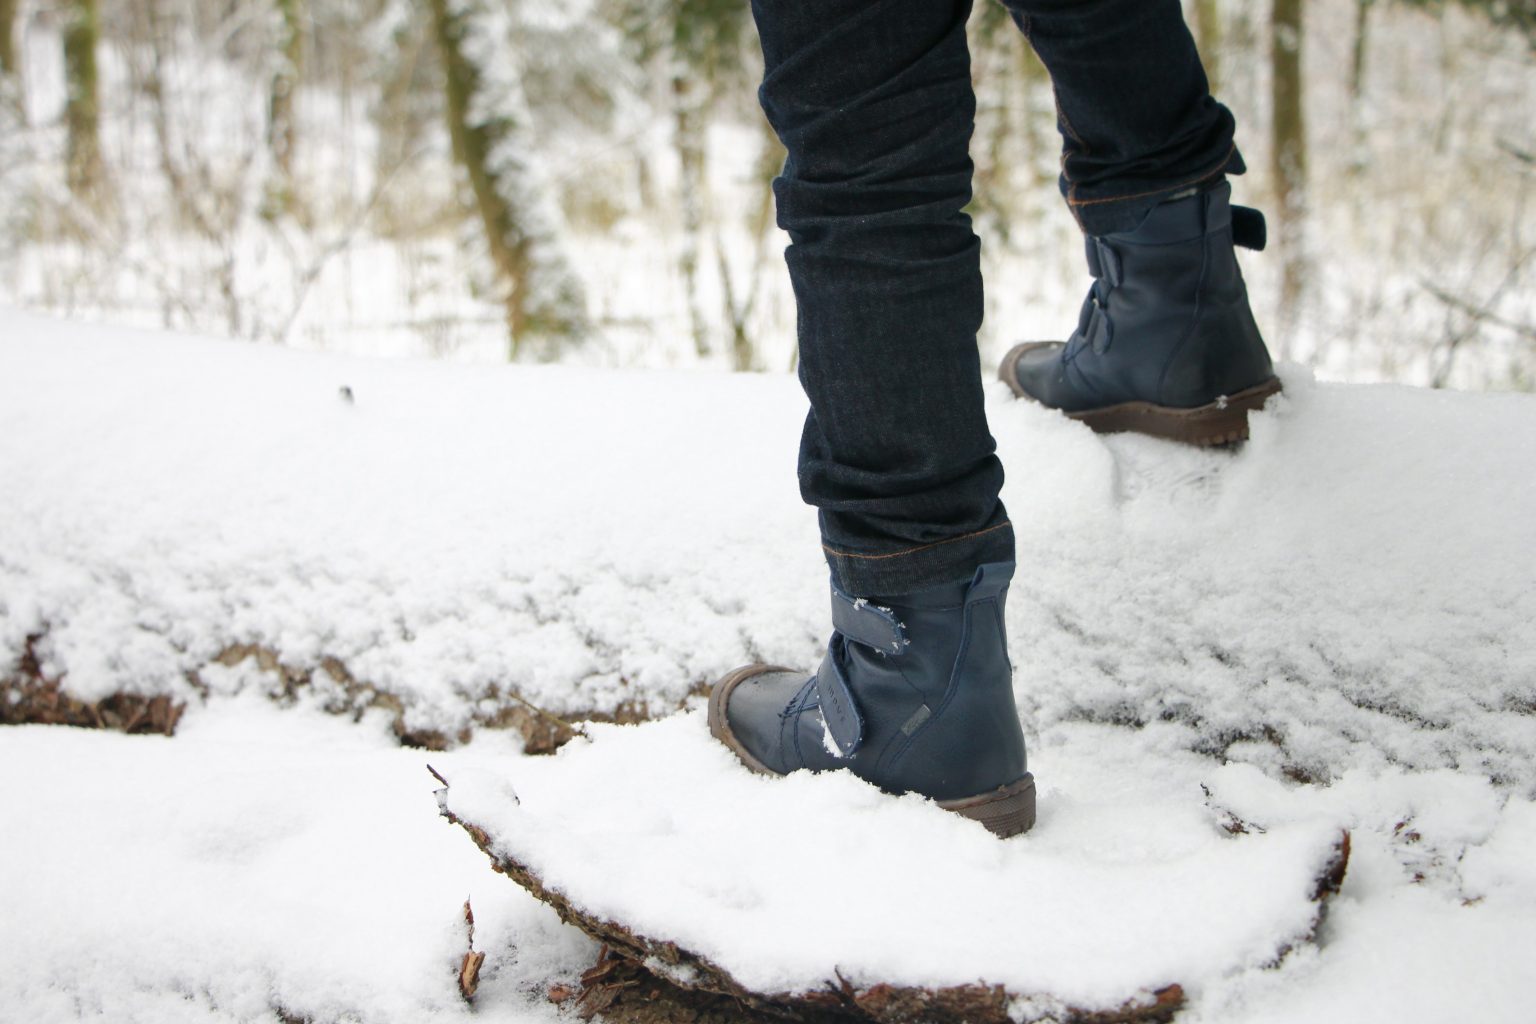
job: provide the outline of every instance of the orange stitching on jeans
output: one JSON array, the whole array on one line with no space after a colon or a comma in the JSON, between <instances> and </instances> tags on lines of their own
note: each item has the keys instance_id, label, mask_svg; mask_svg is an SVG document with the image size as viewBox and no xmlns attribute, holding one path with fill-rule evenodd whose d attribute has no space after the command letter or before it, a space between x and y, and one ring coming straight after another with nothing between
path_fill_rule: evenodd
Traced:
<instances>
[{"instance_id":1,"label":"orange stitching on jeans","mask_svg":"<svg viewBox=\"0 0 1536 1024\"><path fill-rule=\"evenodd\" d=\"M823 550L835 557L866 560L882 560L914 554L940 546L981 536L1006 527L1011 527L1011 521L1005 521L988 528L961 536L919 546L888 554L863 554L843 552L823 544Z\"/></svg>"},{"instance_id":2,"label":"orange stitching on jeans","mask_svg":"<svg viewBox=\"0 0 1536 1024\"><path fill-rule=\"evenodd\" d=\"M1226 155L1216 168L1201 175L1178 184L1151 191L1129 195L1083 200L1068 198L1069 205L1078 206L1086 206L1148 197L1172 191L1200 183L1222 172L1236 149L1234 142Z\"/></svg>"}]
</instances>

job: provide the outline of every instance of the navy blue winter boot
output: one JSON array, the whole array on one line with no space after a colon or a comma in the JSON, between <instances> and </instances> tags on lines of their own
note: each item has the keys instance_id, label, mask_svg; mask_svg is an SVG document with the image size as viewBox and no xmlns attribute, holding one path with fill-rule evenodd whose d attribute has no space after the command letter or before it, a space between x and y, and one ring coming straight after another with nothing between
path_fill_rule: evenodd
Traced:
<instances>
[{"instance_id":1,"label":"navy blue winter boot","mask_svg":"<svg viewBox=\"0 0 1536 1024\"><path fill-rule=\"evenodd\" d=\"M845 769L892 793L915 792L980 823L1002 838L1030 829L1035 819L1035 783L1027 770L1024 742L1013 694L1004 627L1004 601L1014 562L981 565L970 582L937 587L898 597L858 599L832 588L833 635L818 672L812 676L775 666L751 665L728 674L713 686L709 703L710 730L750 768L768 774Z\"/></svg>"},{"instance_id":2,"label":"navy blue winter boot","mask_svg":"<svg viewBox=\"0 0 1536 1024\"><path fill-rule=\"evenodd\" d=\"M1004 356L999 373L1017 395L1060 410L1100 432L1134 431L1200 445L1226 444L1248 438L1248 415L1281 389L1251 310L1233 245L1262 250L1265 237L1264 217L1258 211L1230 205L1230 184L1223 182L1158 204L1133 231L1086 237L1087 260L1095 281L1083 306L1078 327L1068 341L1021 343Z\"/></svg>"}]
</instances>

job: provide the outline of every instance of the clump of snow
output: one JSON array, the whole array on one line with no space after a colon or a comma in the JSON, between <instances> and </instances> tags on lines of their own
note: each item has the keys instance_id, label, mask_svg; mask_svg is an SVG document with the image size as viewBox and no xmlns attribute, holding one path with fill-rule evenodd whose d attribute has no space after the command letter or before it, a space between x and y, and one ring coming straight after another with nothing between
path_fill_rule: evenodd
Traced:
<instances>
[{"instance_id":1,"label":"clump of snow","mask_svg":"<svg viewBox=\"0 0 1536 1024\"><path fill-rule=\"evenodd\" d=\"M1318 911L1310 898L1341 832L1330 815L1276 825L1264 833L1233 840L1218 828L1186 761L1177 775L1124 775L1105 771L1091 758L1054 758L1042 780L1040 821L1032 835L1004 843L980 827L915 796L892 798L844 772L770 779L751 773L708 733L701 711L638 727L596 726L553 758L492 764L449 780L448 807L587 911L703 955L757 992L805 992L845 978L857 985L950 986L986 981L1020 994L1048 994L1082 1009L1110 1009L1175 981L1195 991L1229 974L1258 968L1308 937ZM510 776L522 802L512 805L498 790Z\"/></svg>"},{"instance_id":2,"label":"clump of snow","mask_svg":"<svg viewBox=\"0 0 1536 1024\"><path fill-rule=\"evenodd\" d=\"M832 733L830 726L822 715L822 739L823 747L832 757L842 759L845 755Z\"/></svg>"}]
</instances>

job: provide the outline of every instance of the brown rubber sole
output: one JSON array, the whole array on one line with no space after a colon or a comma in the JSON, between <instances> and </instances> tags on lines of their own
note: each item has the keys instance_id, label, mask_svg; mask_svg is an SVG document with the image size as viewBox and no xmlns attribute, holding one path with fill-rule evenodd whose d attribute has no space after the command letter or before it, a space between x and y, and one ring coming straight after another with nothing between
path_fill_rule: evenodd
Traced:
<instances>
[{"instance_id":1,"label":"brown rubber sole","mask_svg":"<svg viewBox=\"0 0 1536 1024\"><path fill-rule=\"evenodd\" d=\"M1065 414L1070 418L1083 423L1098 433L1134 432L1204 447L1232 444L1249 439L1248 413L1262 409L1269 398L1282 390L1281 381L1273 376L1264 382L1206 405L1187 409L1169 407L1141 401L1128 402L1097 409ZM1017 345L1007 353L999 367L999 376L1018 397L1033 401L1033 397L1018 386L1015 368L1018 360L1027 351L1053 342L1031 342Z\"/></svg>"},{"instance_id":2,"label":"brown rubber sole","mask_svg":"<svg viewBox=\"0 0 1536 1024\"><path fill-rule=\"evenodd\" d=\"M992 791L972 796L934 801L939 807L980 823L1000 839L1024 833L1034 825L1036 818L1036 798L1035 783L1031 774L1027 773L1020 780ZM764 664L753 664L736 669L720 679L711 689L708 706L708 721L711 735L728 747L748 769L766 775L781 775L762 763L738 741L731 729L725 712L731 692L744 681L766 672L791 672L795 670Z\"/></svg>"}]
</instances>

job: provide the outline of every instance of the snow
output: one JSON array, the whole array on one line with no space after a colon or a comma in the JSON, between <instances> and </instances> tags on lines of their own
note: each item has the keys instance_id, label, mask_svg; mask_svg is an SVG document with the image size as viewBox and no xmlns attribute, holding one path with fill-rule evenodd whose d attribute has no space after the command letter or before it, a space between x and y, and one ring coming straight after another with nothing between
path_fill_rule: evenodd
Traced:
<instances>
[{"instance_id":1,"label":"snow","mask_svg":"<svg viewBox=\"0 0 1536 1024\"><path fill-rule=\"evenodd\" d=\"M193 697L184 673L202 670L231 643L266 646L297 667L336 657L357 677L404 698L410 725L456 734L495 686L510 687L553 713L652 702L665 711L722 667L749 657L803 661L822 629L824 578L813 526L795 502L792 438L802 412L788 381L719 375L617 375L549 367L519 372L303 355L263 348L82 328L0 313L0 480L17 481L0 498L0 647L13 654L26 634L46 629L45 659L83 697L163 690ZM698 393L722 402L710 415L779 423L780 431L746 432L719 458L700 450ZM789 557L800 589L776 585L751 603L769 627L745 636L746 598ZM568 405L573 393L615 412L607 423L580 416ZM206 671L208 686L238 685L251 672ZM776 505L785 513L765 520L744 510ZM692 473L707 466L711 488L700 494Z\"/></svg>"},{"instance_id":2,"label":"snow","mask_svg":"<svg viewBox=\"0 0 1536 1024\"><path fill-rule=\"evenodd\" d=\"M708 373L617 373L561 367L484 368L344 358L71 325L0 312L0 649L15 657L26 635L41 633L45 667L85 699L121 690L198 697L188 673L215 690L281 686L274 673L209 665L237 644L267 649L289 667L313 672L329 659L404 705L407 727L453 735L494 715L508 689L557 715L627 707L665 713L736 665L755 660L812 667L825 640L827 589L812 514L799 502L793 463L804 402L792 378ZM1008 614L1019 701L1026 721L1178 722L1190 747L1321 780L1350 767L1460 767L1536 793L1536 580L1536 398L1317 384L1295 369L1241 454L1196 451L1133 436L1105 440L992 384L990 416L1009 475L1004 494L1020 540ZM313 689L325 700L348 702L319 672Z\"/></svg>"},{"instance_id":3,"label":"snow","mask_svg":"<svg viewBox=\"0 0 1536 1024\"><path fill-rule=\"evenodd\" d=\"M0 741L0 773L8 780L0 806L0 870L8 880L0 914L0 1019L44 1022L92 1019L154 1022L275 1021L277 1011L316 1021L469 1021L475 1017L459 995L455 978L467 945L461 905L469 896L476 914L475 946L489 954L478 998L481 1012L513 1014L518 1021L554 1020L543 989L553 978L573 979L596 955L590 943L492 871L482 855L434 817L433 783L418 751L402 750L374 720L362 727L313 712L281 710L247 697L189 718L173 740L37 726L11 727ZM447 752L433 763L451 767L457 756Z\"/></svg>"},{"instance_id":4,"label":"snow","mask_svg":"<svg viewBox=\"0 0 1536 1024\"><path fill-rule=\"evenodd\" d=\"M462 834L435 819L426 759L451 779L450 806L498 822L497 834L598 907L636 915L761 983L807 985L830 968L923 983L1008 978L1025 994L1104 1001L1175 980L1191 991L1184 1021L1527 1019L1520 969L1536 950L1536 716L1536 398L1317 383L1295 367L1241 452L1197 452L1142 438L1104 438L989 387L989 413L1005 463L1021 561L1008 601L1009 642L1042 810L1034 832L1005 844L915 798L889 799L848 777L757 778L709 741L696 707L704 683L750 659L813 667L828 630L825 579L812 514L799 503L793 463L804 400L790 377L389 362L70 324L0 309L0 664L14 660L28 637L71 694L170 693L190 705L173 740L29 727L0 730L0 876L14 880L0 906L0 1018L261 1021L279 1010L320 1020L445 1022L469 1017L452 981L464 940L459 906L470 895L487 964L480 1009L514 1020L549 1019L544 987L573 980L596 950L498 875ZM641 727L597 726L555 759L529 757L491 723L512 692L556 713L685 712ZM1351 871L1315 946L1260 967L1308 925L1305 884L1328 837L1344 826L1355 836ZM410 727L475 738L443 754L398 749L369 705L372 690L397 699ZM294 688L245 646L313 677ZM975 931L951 934L960 907L972 908Z\"/></svg>"},{"instance_id":5,"label":"snow","mask_svg":"<svg viewBox=\"0 0 1536 1024\"><path fill-rule=\"evenodd\" d=\"M577 899L590 912L704 955L755 992L803 992L822 988L839 974L863 988L888 980L937 987L987 981L1015 992L1052 994L1081 1009L1111 1009L1172 982L1185 983L1262 965L1309 934L1315 909L1308 900L1340 830L1327 820L1287 826L1238 842L1226 838L1202 803L1199 787L1181 779L1107 775L1092 756L1051 758L1036 833L1020 842L999 843L990 833L915 796L893 799L848 774L798 775L779 781L750 774L710 733L697 710L642 727L599 726L552 758L518 764L491 762L463 779L449 774L448 808L488 832L551 886ZM504 785L510 777L520 802L506 800Z\"/></svg>"}]
</instances>

